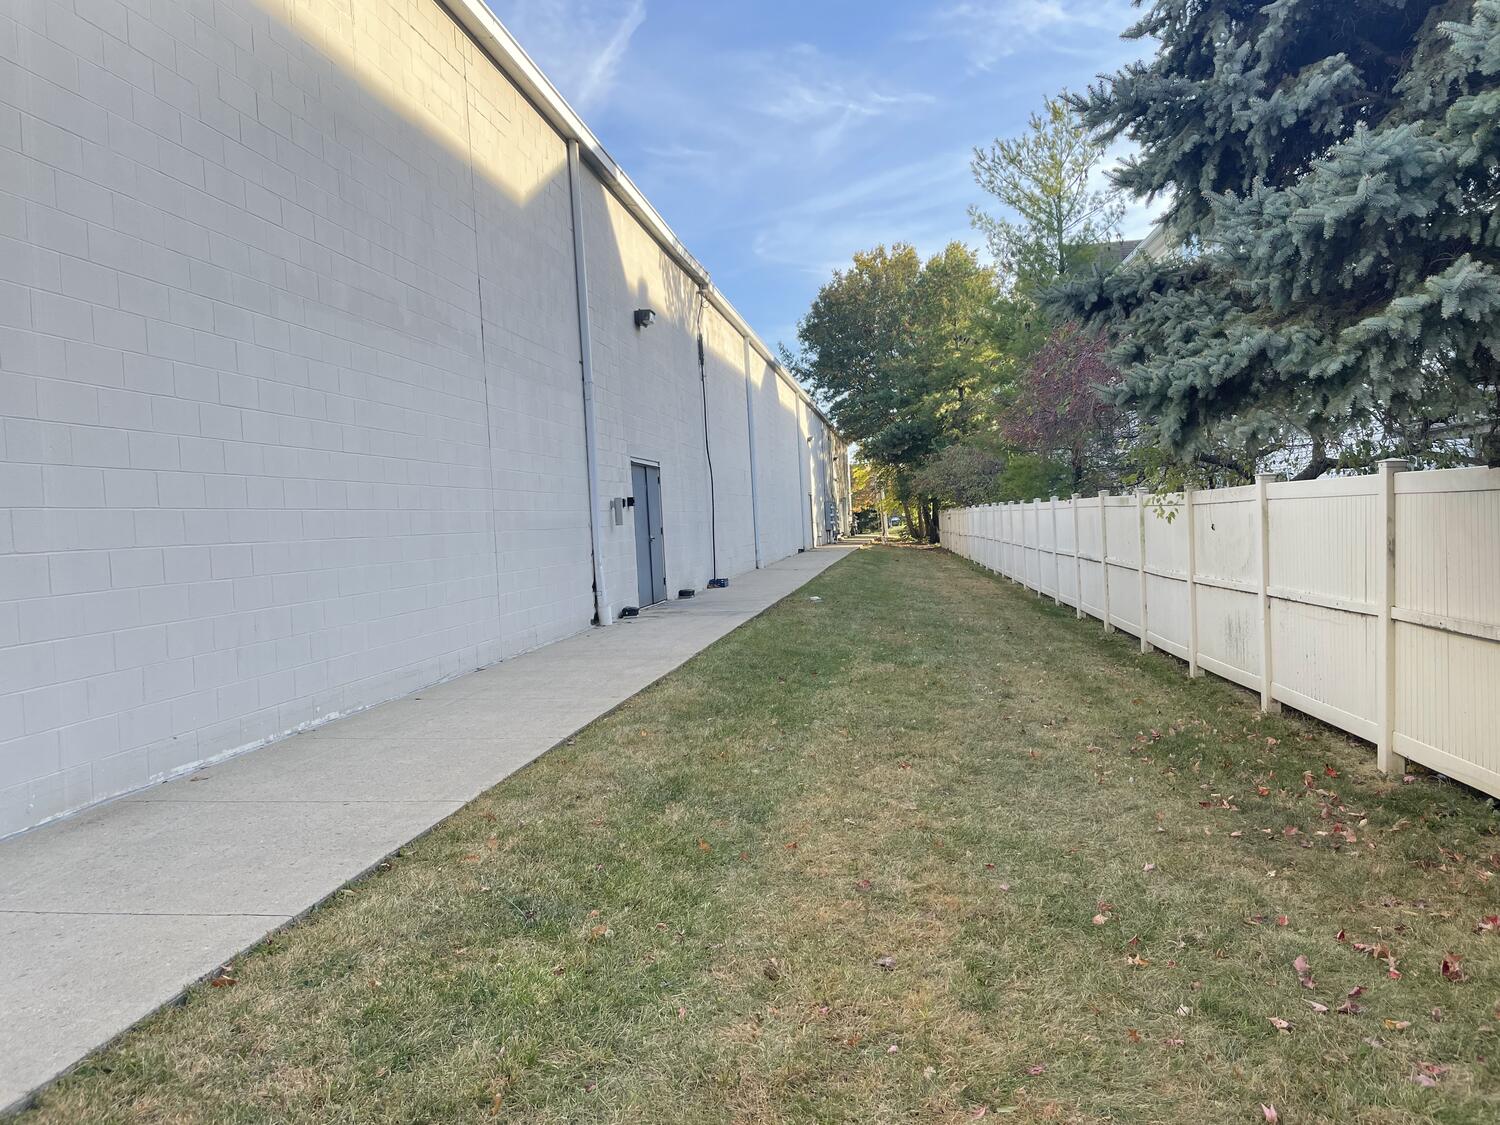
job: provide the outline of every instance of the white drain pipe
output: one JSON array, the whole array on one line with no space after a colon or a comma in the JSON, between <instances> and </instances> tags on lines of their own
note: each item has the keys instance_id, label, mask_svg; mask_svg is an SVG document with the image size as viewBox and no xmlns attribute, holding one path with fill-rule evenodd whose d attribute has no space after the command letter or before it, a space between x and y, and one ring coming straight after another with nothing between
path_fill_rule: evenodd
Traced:
<instances>
[{"instance_id":1,"label":"white drain pipe","mask_svg":"<svg viewBox=\"0 0 1500 1125\"><path fill-rule=\"evenodd\" d=\"M590 319L583 224L579 146L577 140L568 140L568 163L580 345L580 360L582 379L584 432L596 624L607 627L612 620L606 587L603 548L602 500L600 495Z\"/></svg>"}]
</instances>

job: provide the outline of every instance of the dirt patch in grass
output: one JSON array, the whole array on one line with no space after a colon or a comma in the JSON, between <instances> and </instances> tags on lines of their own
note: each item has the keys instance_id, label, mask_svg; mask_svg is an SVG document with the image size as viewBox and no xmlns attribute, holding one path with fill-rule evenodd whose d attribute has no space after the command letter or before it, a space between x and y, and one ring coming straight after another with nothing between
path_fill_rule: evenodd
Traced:
<instances>
[{"instance_id":1,"label":"dirt patch in grass","mask_svg":"<svg viewBox=\"0 0 1500 1125\"><path fill-rule=\"evenodd\" d=\"M1187 681L1181 669L943 553L866 549L453 817L390 863L238 961L233 987L198 988L44 1094L26 1122L953 1121L1263 1122L1266 1104L1285 1122L1487 1122L1500 1118L1500 932L1484 925L1500 908L1500 821L1490 801L1430 774L1407 784L1375 774L1371 749L1294 716L1260 716L1250 695L1215 680Z\"/></svg>"}]
</instances>

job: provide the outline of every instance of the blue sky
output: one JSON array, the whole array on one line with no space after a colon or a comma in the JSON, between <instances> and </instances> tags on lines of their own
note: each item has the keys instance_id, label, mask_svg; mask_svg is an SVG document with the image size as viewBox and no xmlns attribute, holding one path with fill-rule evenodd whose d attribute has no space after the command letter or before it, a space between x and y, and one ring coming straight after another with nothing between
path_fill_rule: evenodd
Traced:
<instances>
[{"instance_id":1,"label":"blue sky","mask_svg":"<svg viewBox=\"0 0 1500 1125\"><path fill-rule=\"evenodd\" d=\"M748 0L488 0L491 7L579 112L767 343L793 342L796 322L831 271L878 242L908 241L927 254L954 239L980 243L967 218L968 204L986 202L967 170L972 147L1019 132L1046 94L1076 88L1142 54L1142 46L1118 38L1134 17L1129 0ZM1142 205L1128 212L1123 233L1138 238L1149 228L1150 211Z\"/></svg>"}]
</instances>

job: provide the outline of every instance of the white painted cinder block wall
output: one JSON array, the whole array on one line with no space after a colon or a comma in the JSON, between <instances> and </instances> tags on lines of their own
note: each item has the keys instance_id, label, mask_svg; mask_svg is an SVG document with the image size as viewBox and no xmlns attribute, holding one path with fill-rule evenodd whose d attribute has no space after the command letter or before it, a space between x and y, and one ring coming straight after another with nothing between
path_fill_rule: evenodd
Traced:
<instances>
[{"instance_id":1,"label":"white painted cinder block wall","mask_svg":"<svg viewBox=\"0 0 1500 1125\"><path fill-rule=\"evenodd\" d=\"M585 629L595 613L566 144L434 0L17 0L0 11L0 836L208 761ZM842 472L824 424L755 352L714 309L703 310L694 285L590 172L582 184L597 375L602 498L629 495L632 458L662 464L670 589L701 588L713 575L697 332L706 338L720 574L754 567L746 383L755 406L762 552L770 562L811 544L805 493ZM603 522L610 610L635 603L633 527ZM662 314L651 330L636 332L630 313L645 304Z\"/></svg>"}]
</instances>

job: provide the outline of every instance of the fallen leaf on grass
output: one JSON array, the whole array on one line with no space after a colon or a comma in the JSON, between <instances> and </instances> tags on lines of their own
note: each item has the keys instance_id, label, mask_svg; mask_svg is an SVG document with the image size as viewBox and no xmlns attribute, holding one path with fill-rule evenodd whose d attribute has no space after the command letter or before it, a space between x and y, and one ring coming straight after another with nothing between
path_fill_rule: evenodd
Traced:
<instances>
[{"instance_id":1,"label":"fallen leaf on grass","mask_svg":"<svg viewBox=\"0 0 1500 1125\"><path fill-rule=\"evenodd\" d=\"M1266 1017L1271 1024L1280 1032L1285 1033L1290 1031L1292 1026L1289 1022L1278 1017Z\"/></svg>"},{"instance_id":2,"label":"fallen leaf on grass","mask_svg":"<svg viewBox=\"0 0 1500 1125\"><path fill-rule=\"evenodd\" d=\"M1138 1044L1142 1042L1142 1037L1139 1031L1133 1028L1126 1029L1126 1036L1128 1041L1133 1044Z\"/></svg>"},{"instance_id":3,"label":"fallen leaf on grass","mask_svg":"<svg viewBox=\"0 0 1500 1125\"><path fill-rule=\"evenodd\" d=\"M870 879L866 878L860 880L853 885L857 893L869 893L873 888L873 884Z\"/></svg>"},{"instance_id":4,"label":"fallen leaf on grass","mask_svg":"<svg viewBox=\"0 0 1500 1125\"><path fill-rule=\"evenodd\" d=\"M1390 1030L1404 1030L1410 1027L1410 1021L1400 1020L1395 1020L1387 1018L1382 1021L1385 1029Z\"/></svg>"},{"instance_id":5,"label":"fallen leaf on grass","mask_svg":"<svg viewBox=\"0 0 1500 1125\"><path fill-rule=\"evenodd\" d=\"M1305 955L1298 955L1292 964L1297 974L1299 982L1303 987L1311 990L1316 988L1316 984L1310 974L1310 964Z\"/></svg>"},{"instance_id":6,"label":"fallen leaf on grass","mask_svg":"<svg viewBox=\"0 0 1500 1125\"><path fill-rule=\"evenodd\" d=\"M1045 1064L1035 1064L1026 1068L1026 1074L1033 1077L1043 1075L1047 1069Z\"/></svg>"},{"instance_id":7,"label":"fallen leaf on grass","mask_svg":"<svg viewBox=\"0 0 1500 1125\"><path fill-rule=\"evenodd\" d=\"M1483 916L1475 930L1476 933L1496 932L1500 932L1500 915Z\"/></svg>"},{"instance_id":8,"label":"fallen leaf on grass","mask_svg":"<svg viewBox=\"0 0 1500 1125\"><path fill-rule=\"evenodd\" d=\"M895 968L896 964L895 958L891 956L882 956L874 961L876 967L884 971L891 971Z\"/></svg>"},{"instance_id":9,"label":"fallen leaf on grass","mask_svg":"<svg viewBox=\"0 0 1500 1125\"><path fill-rule=\"evenodd\" d=\"M1265 1121L1275 1124L1279 1122L1279 1115L1274 1105L1270 1105L1262 1104L1260 1107L1263 1113Z\"/></svg>"},{"instance_id":10,"label":"fallen leaf on grass","mask_svg":"<svg viewBox=\"0 0 1500 1125\"><path fill-rule=\"evenodd\" d=\"M1462 967L1463 958L1459 955L1449 952L1442 960L1440 970L1443 977L1453 983L1461 983L1468 980L1468 976Z\"/></svg>"},{"instance_id":11,"label":"fallen leaf on grass","mask_svg":"<svg viewBox=\"0 0 1500 1125\"><path fill-rule=\"evenodd\" d=\"M702 838L698 838L697 842L697 846L700 851L707 853L712 851L712 846Z\"/></svg>"},{"instance_id":12,"label":"fallen leaf on grass","mask_svg":"<svg viewBox=\"0 0 1500 1125\"><path fill-rule=\"evenodd\" d=\"M1318 1002L1310 1000L1303 1000L1316 1014L1325 1014L1329 1012L1328 1006Z\"/></svg>"},{"instance_id":13,"label":"fallen leaf on grass","mask_svg":"<svg viewBox=\"0 0 1500 1125\"><path fill-rule=\"evenodd\" d=\"M1426 1087L1432 1087L1437 1085L1439 1080L1449 1069L1445 1066L1419 1061L1417 1073L1413 1075L1411 1080L1416 1084Z\"/></svg>"}]
</instances>

